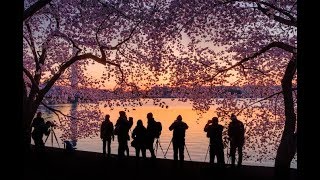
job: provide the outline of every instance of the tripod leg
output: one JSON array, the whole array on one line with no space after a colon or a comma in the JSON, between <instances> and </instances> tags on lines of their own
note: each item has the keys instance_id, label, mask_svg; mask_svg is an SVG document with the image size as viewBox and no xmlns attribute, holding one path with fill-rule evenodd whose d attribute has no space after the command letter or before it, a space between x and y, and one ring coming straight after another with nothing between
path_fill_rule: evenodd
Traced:
<instances>
[{"instance_id":1,"label":"tripod leg","mask_svg":"<svg viewBox=\"0 0 320 180\"><path fill-rule=\"evenodd\" d=\"M166 157L166 155L170 146L172 142L172 138L171 140L165 154L164 155L165 159Z\"/></svg>"},{"instance_id":2,"label":"tripod leg","mask_svg":"<svg viewBox=\"0 0 320 180\"><path fill-rule=\"evenodd\" d=\"M186 145L184 145L188 154L188 155L190 159L190 161L192 161L188 150Z\"/></svg>"},{"instance_id":3,"label":"tripod leg","mask_svg":"<svg viewBox=\"0 0 320 180\"><path fill-rule=\"evenodd\" d=\"M46 137L46 138L44 145L46 143L48 139L50 134ZM51 134L51 131L50 132Z\"/></svg>"},{"instance_id":4,"label":"tripod leg","mask_svg":"<svg viewBox=\"0 0 320 180\"><path fill-rule=\"evenodd\" d=\"M54 131L52 130L54 136L59 148L60 148L60 146L56 135Z\"/></svg>"},{"instance_id":5,"label":"tripod leg","mask_svg":"<svg viewBox=\"0 0 320 180\"><path fill-rule=\"evenodd\" d=\"M162 152L164 156L164 152L160 142L159 140L159 145L162 151ZM164 158L166 158L165 155Z\"/></svg>"},{"instance_id":6,"label":"tripod leg","mask_svg":"<svg viewBox=\"0 0 320 180\"><path fill-rule=\"evenodd\" d=\"M207 153L206 152L204 163L206 160L206 158L209 151L210 143L208 146Z\"/></svg>"},{"instance_id":7,"label":"tripod leg","mask_svg":"<svg viewBox=\"0 0 320 180\"><path fill-rule=\"evenodd\" d=\"M53 132L52 134L53 130L50 131L52 131L51 134L51 138L52 148L53 146Z\"/></svg>"},{"instance_id":8,"label":"tripod leg","mask_svg":"<svg viewBox=\"0 0 320 180\"><path fill-rule=\"evenodd\" d=\"M155 148L155 156L157 156L158 145L158 141L157 139L155 146L154 150Z\"/></svg>"}]
</instances>

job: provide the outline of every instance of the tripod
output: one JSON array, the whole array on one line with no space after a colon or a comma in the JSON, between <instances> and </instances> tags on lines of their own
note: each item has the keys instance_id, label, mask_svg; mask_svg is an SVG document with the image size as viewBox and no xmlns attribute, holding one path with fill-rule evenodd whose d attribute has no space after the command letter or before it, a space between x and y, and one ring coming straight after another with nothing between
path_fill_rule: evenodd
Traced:
<instances>
[{"instance_id":1,"label":"tripod","mask_svg":"<svg viewBox=\"0 0 320 180\"><path fill-rule=\"evenodd\" d=\"M163 149L160 143L159 139L158 137L155 145L155 149L154 147L155 151L155 155L157 156L157 153L158 147L159 145L161 149L165 159L166 159L166 157L164 153Z\"/></svg>"},{"instance_id":2,"label":"tripod","mask_svg":"<svg viewBox=\"0 0 320 180\"><path fill-rule=\"evenodd\" d=\"M186 145L184 143L184 148L185 148L190 159L190 161L192 161L188 150ZM164 155L165 157L167 153L170 146L172 142L172 138L171 140L165 154Z\"/></svg>"},{"instance_id":3,"label":"tripod","mask_svg":"<svg viewBox=\"0 0 320 180\"><path fill-rule=\"evenodd\" d=\"M190 161L192 161L188 150L186 145L184 145L190 159Z\"/></svg>"},{"instance_id":4,"label":"tripod","mask_svg":"<svg viewBox=\"0 0 320 180\"><path fill-rule=\"evenodd\" d=\"M209 143L208 148L205 156L204 163L206 160L206 158L208 154L210 146L210 145Z\"/></svg>"},{"instance_id":5,"label":"tripod","mask_svg":"<svg viewBox=\"0 0 320 180\"><path fill-rule=\"evenodd\" d=\"M60 148L60 146L56 135L53 129L53 127L50 127L49 130L49 134L46 139L45 142L46 143L50 135L51 135L51 142L53 148L53 136L54 136L59 148Z\"/></svg>"}]
</instances>

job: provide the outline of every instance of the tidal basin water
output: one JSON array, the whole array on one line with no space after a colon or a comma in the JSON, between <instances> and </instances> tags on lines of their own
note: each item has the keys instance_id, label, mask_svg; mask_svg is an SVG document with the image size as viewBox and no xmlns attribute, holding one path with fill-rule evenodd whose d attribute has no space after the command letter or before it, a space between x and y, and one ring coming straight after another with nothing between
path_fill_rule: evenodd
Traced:
<instances>
[{"instance_id":1,"label":"tidal basin water","mask_svg":"<svg viewBox=\"0 0 320 180\"><path fill-rule=\"evenodd\" d=\"M196 111L192 111L192 106L190 102L173 101L170 99L161 99L170 107L166 108L162 108L157 105L153 105L152 101L142 106L136 107L132 111L132 108L128 107L129 112L127 112L127 117L134 117L134 124L129 132L130 136L132 131L136 125L137 120L141 119L145 127L147 126L147 119L146 117L147 113L152 112L156 121L160 121L162 124L162 132L158 142L160 142L157 151L157 158L162 158L173 159L173 150L172 143L170 144L172 133L168 128L178 115L182 115L183 121L188 124L189 128L186 132L185 160L190 161L209 162L209 155L208 150L209 140L206 136L206 134L203 129L208 120L217 115L214 109L216 107L212 106L208 112L199 117ZM271 147L262 147L258 142L253 149L251 145L249 149L246 144L243 151L246 155L243 160L243 165L266 166L274 166L274 159L276 155L275 150L268 154L269 158L259 158L261 151L256 149L262 148L266 149ZM98 135L90 138L77 139L77 150L96 152L102 152L102 142ZM119 115L119 111L124 110L124 107L116 107L111 109L102 105L99 107L103 114L110 114L110 120L115 124ZM59 129L53 129L58 139L58 145L54 137L49 136L45 145L50 146L63 148L63 142L60 138L62 133ZM43 107L39 107L43 114L44 120L57 120L58 119L55 114ZM72 104L60 104L51 106L69 115L72 110ZM111 154L117 154L118 144L116 135L114 140L111 144ZM230 119L220 119L218 123L224 125L224 131L227 131L227 125L230 121ZM224 151L226 163L230 163L230 159L227 155L229 151L229 146L227 143ZM135 149L129 145L133 138L128 142L131 157L135 155ZM296 155L291 164L291 168L297 168ZM150 157L150 153L147 150L147 157ZM238 117L240 121L242 117ZM47 138L45 135L44 140ZM166 156L163 155L167 152ZM101 119L99 126L102 121Z\"/></svg>"}]
</instances>

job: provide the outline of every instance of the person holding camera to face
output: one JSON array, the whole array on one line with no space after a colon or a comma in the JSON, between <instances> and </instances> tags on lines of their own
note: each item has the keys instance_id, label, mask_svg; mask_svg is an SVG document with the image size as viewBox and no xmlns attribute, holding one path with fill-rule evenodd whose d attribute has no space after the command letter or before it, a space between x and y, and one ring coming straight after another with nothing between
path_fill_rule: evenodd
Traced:
<instances>
[{"instance_id":1,"label":"person holding camera to face","mask_svg":"<svg viewBox=\"0 0 320 180\"><path fill-rule=\"evenodd\" d=\"M48 130L48 125L47 125L42 117L42 113L40 112L38 112L36 118L34 118L32 123L31 126L32 128L33 126L33 130L31 134L33 140L35 145L35 149L38 153L39 152L43 150L44 150L44 145L43 136Z\"/></svg>"},{"instance_id":2,"label":"person holding camera to face","mask_svg":"<svg viewBox=\"0 0 320 180\"><path fill-rule=\"evenodd\" d=\"M218 166L223 167L224 167L225 163L224 156L222 136L222 132L224 127L218 123L218 119L217 117L213 117L212 120L208 120L208 121L204 128L204 131L207 132L207 137L210 138L210 164L214 165L214 160L216 155L217 157L217 162Z\"/></svg>"}]
</instances>

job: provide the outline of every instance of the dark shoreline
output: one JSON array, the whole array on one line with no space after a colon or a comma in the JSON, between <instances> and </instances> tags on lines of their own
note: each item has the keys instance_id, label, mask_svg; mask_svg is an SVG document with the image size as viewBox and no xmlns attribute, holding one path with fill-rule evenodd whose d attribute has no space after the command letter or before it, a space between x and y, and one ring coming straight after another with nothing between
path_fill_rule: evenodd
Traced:
<instances>
[{"instance_id":1,"label":"dark shoreline","mask_svg":"<svg viewBox=\"0 0 320 180\"><path fill-rule=\"evenodd\" d=\"M155 179L163 180L170 179L190 179L194 180L203 179L246 179L269 180L274 179L274 167L248 166L243 166L239 168L230 168L228 165L226 168L210 167L209 163L199 162L185 161L183 167L175 166L174 161L166 159L158 159L154 161L148 159L144 161L137 161L132 156L121 161L114 155L110 158L103 157L101 153L81 151L76 151L73 153L66 153L63 149L46 147L46 153L41 154L37 154L32 151L29 155L25 157L23 173L23 179L54 179L58 180L63 179L129 179L141 179L139 180L148 179L152 180ZM290 169L290 179L296 180L298 175L297 169Z\"/></svg>"}]
</instances>

